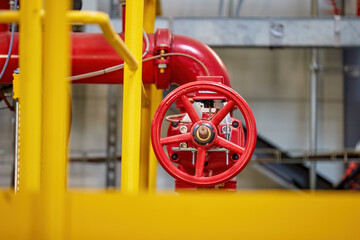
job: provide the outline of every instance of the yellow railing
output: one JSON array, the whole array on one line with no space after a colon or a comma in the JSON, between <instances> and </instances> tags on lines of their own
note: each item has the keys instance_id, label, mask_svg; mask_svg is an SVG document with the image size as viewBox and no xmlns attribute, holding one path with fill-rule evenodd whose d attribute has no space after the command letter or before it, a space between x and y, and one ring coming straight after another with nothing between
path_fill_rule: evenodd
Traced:
<instances>
[{"instance_id":1,"label":"yellow railing","mask_svg":"<svg viewBox=\"0 0 360 240\"><path fill-rule=\"evenodd\" d=\"M41 160L42 166L41 171L42 175L41 184L41 221L43 229L40 237L43 239L65 239L65 219L66 213L65 198L67 182L68 147L70 112L70 85L66 78L70 75L70 46L69 23L67 16L68 12L69 0L64 0L60 2L49 0L44 1L45 10L44 21L44 38L43 82L42 93L43 97L42 101L43 105L42 118L42 151Z\"/></svg>"},{"instance_id":2,"label":"yellow railing","mask_svg":"<svg viewBox=\"0 0 360 240\"><path fill-rule=\"evenodd\" d=\"M19 12L20 17L19 24L20 22L19 51L19 66L21 70L19 82L20 83L19 96L19 116L18 121L19 125L18 132L18 160L18 184L19 192L26 191L38 192L40 190L41 162L42 126L42 85L43 73L42 69L43 59L43 47L42 43L43 39L41 14L42 8L42 0L34 0L32 1L22 1L22 6Z\"/></svg>"},{"instance_id":3,"label":"yellow railing","mask_svg":"<svg viewBox=\"0 0 360 240\"><path fill-rule=\"evenodd\" d=\"M10 11L6 10L4 11L0 11L0 23L15 23L19 22L20 16L19 12L17 11Z\"/></svg>"},{"instance_id":4,"label":"yellow railing","mask_svg":"<svg viewBox=\"0 0 360 240\"><path fill-rule=\"evenodd\" d=\"M133 55L124 42L115 31L111 24L109 16L106 13L93 11L69 11L68 14L69 20L71 23L94 24L99 25L102 31L105 38L108 42L117 52L124 60L128 64L129 68L133 71L137 70L139 62Z\"/></svg>"},{"instance_id":5,"label":"yellow railing","mask_svg":"<svg viewBox=\"0 0 360 240\"><path fill-rule=\"evenodd\" d=\"M141 141L142 146L140 171L140 175L142 182L142 189L151 193L155 193L156 189L156 181L158 161L153 151L151 141L150 142L151 126L152 120L159 105L162 100L163 95L163 91L161 89L157 89L155 85L151 84L152 85L146 85L145 88L150 100L150 106L142 108L142 131L143 133ZM156 0L145 0L144 17L144 28L146 32L150 33L154 32L155 28L156 6Z\"/></svg>"}]
</instances>

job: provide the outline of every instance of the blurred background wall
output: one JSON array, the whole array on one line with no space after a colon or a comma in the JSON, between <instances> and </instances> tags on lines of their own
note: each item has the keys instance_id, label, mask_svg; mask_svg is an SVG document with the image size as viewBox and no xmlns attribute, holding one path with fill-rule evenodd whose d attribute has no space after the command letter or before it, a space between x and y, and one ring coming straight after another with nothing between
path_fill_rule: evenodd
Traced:
<instances>
[{"instance_id":1,"label":"blurred background wall","mask_svg":"<svg viewBox=\"0 0 360 240\"><path fill-rule=\"evenodd\" d=\"M254 113L259 135L281 149L286 151L290 150L303 151L309 150L310 128L309 104L310 88L310 50L305 48L287 49L247 48L214 48L224 62L230 74L232 86L248 102ZM106 148L107 85L73 85L72 112L73 110L70 146L70 155L78 158L96 156L105 156ZM243 0L240 9L238 9L239 0L181 0L163 0L161 3L163 16L168 17L282 17L310 17L310 1L296 0ZM320 150L329 151L343 148L344 137L343 102L343 82L342 49L320 49L320 55L319 62L322 67L319 76L319 104L318 145ZM11 164L5 164L12 161L13 127L13 115L7 111L0 111L0 153L0 186L10 185ZM105 187L105 163L85 163L77 162L71 163L69 186L74 187ZM238 176L239 188L282 188L287 187L270 174L265 172L255 164L251 164ZM339 182L344 172L344 167L342 163L321 163L318 167L319 173L334 184ZM116 10L117 2L109 0L83 0L83 9L104 11L114 16L120 12ZM163 189L171 189L174 185L173 180L159 166L158 188ZM119 89L118 148L121 154L122 85ZM326 0L320 0L319 16L331 16L331 7ZM350 8L355 5L355 0L347 0L347 14L355 14L355 9Z\"/></svg>"}]
</instances>

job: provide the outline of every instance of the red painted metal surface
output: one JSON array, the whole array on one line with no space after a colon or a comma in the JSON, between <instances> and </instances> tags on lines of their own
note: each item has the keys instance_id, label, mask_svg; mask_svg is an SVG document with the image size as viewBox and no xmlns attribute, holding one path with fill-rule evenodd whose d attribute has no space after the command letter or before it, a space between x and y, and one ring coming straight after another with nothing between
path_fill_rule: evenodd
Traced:
<instances>
[{"instance_id":1,"label":"red painted metal surface","mask_svg":"<svg viewBox=\"0 0 360 240\"><path fill-rule=\"evenodd\" d=\"M223 63L213 50L203 43L189 37L174 35L167 30L159 30L154 34L149 34L149 52L143 59L159 54L162 49L170 53L178 53L191 55L202 62L208 69L211 76L223 76L225 84L230 86L229 76ZM123 63L123 61L111 46L109 45L101 34L79 33L72 33L72 75L77 75L100 70ZM197 76L206 75L203 69L198 63L191 59L183 56L168 56L162 61L169 62L163 74L159 72L158 65L162 60L154 60L144 62L143 67L143 82L148 84L154 83L160 88L167 89L170 83L181 85L190 82L195 81ZM118 71L73 82L76 83L109 84L118 84L123 82L123 69ZM10 62L4 77L0 81L0 83L12 83L12 72L18 67L18 34L15 34L13 52ZM4 64L7 54L10 38L10 33L0 33L0 67ZM168 42L168 46L161 46L160 43Z\"/></svg>"},{"instance_id":2,"label":"red painted metal surface","mask_svg":"<svg viewBox=\"0 0 360 240\"><path fill-rule=\"evenodd\" d=\"M0 10L9 10L10 8L9 1L2 1L0 0ZM9 24L0 24L0 33L3 32L7 32L9 29Z\"/></svg>"},{"instance_id":3,"label":"red painted metal surface","mask_svg":"<svg viewBox=\"0 0 360 240\"><path fill-rule=\"evenodd\" d=\"M198 81L185 84L177 88L164 98L155 115L152 124L151 138L155 154L163 168L172 176L183 183L176 182L180 187L189 184L190 186L211 187L218 184L226 183L238 174L249 162L255 148L257 135L256 130L255 120L250 108L242 97L229 87L219 82L207 81ZM203 113L201 119L198 115L189 99L193 99L199 92L202 93L209 93L208 101L212 99L214 94L223 96L227 104L222 107L212 118L207 114ZM181 124L187 127L187 131L183 133L180 132L180 124L174 124L170 124L166 137L161 138L161 129L165 115L171 106L176 102L180 102L176 106L182 108L183 112L186 112L191 120L191 122ZM221 130L223 126L222 121L228 113L232 114L232 110L236 107L239 109L243 116L247 128L246 145L244 139L244 134L240 122L234 118L230 118L232 122L238 121L238 127L230 126L233 132L229 141L225 139L225 135ZM210 140L204 143L200 143L196 135L200 126L205 126L212 130ZM187 147L196 149L196 161L192 162L192 152L181 152L174 150L173 147L178 147L180 143L186 143ZM229 165L225 164L225 152L209 152L209 150L217 149L220 147L230 150L229 159ZM233 182L229 182L229 188L233 187ZM166 154L164 148L168 151L168 157ZM173 157L173 154L176 151L177 156Z\"/></svg>"},{"instance_id":4,"label":"red painted metal surface","mask_svg":"<svg viewBox=\"0 0 360 240\"><path fill-rule=\"evenodd\" d=\"M17 67L18 69L18 56L19 58L18 50L19 40L17 32L16 34L15 32L13 46L11 57L9 63L2 79L0 79L0 84L8 84L12 82L13 78L12 74ZM0 32L0 70L4 66L8 53L11 35L12 34L8 31L6 32Z\"/></svg>"},{"instance_id":5,"label":"red painted metal surface","mask_svg":"<svg viewBox=\"0 0 360 240\"><path fill-rule=\"evenodd\" d=\"M330 0L330 4L332 5L333 11L332 9L332 14L337 15L339 15L340 11L338 7L337 8L337 4L335 0Z\"/></svg>"},{"instance_id":6,"label":"red painted metal surface","mask_svg":"<svg viewBox=\"0 0 360 240\"><path fill-rule=\"evenodd\" d=\"M171 84L181 85L164 99L155 116L152 127L152 139L157 157L164 168L174 177L187 184L199 186L211 186L222 183L228 188L235 188L236 184L231 179L243 169L249 161L255 147L256 135L255 121L250 109L244 100L231 88L228 73L223 63L213 50L203 43L185 36L172 35L168 29L160 29L154 34L149 34L149 52L144 56L143 71L143 80L145 84L155 83L158 88L166 89ZM199 160L195 168L184 161L180 168L176 168L166 156L160 142L160 132L162 121L168 108L179 99L177 106L186 111L195 123L207 124L214 130L214 141L205 146L197 143L189 133L180 137L186 137L185 141L198 149L197 154ZM101 34L79 33L72 33L72 76L101 70L124 63L115 51L106 41ZM228 113L236 106L240 109L245 119L248 131L245 144L244 133L240 123L238 128L234 129L230 141L223 140L224 135L221 131L221 121L226 114L221 111L211 120L201 120L194 112L192 105L184 97L192 92L198 92L191 97L198 101L209 99L220 99L228 102L223 109ZM72 83L101 84L121 84L123 80L123 69L117 71L75 81ZM16 32L14 39L14 44L11 58L5 76L0 80L0 84L10 84L12 80L12 74L18 66L18 42L19 36ZM10 38L10 32L0 32L0 67L6 61ZM231 151L230 155L236 153L241 156L238 160L230 158L226 166L224 153L211 153L213 161L209 161L207 150L216 146L226 147ZM179 129L169 129L169 137L173 136L177 142L179 135ZM197 125L193 124L188 126L192 131ZM209 81L208 75L213 77L215 81ZM144 39L144 51L147 43ZM146 60L155 56L158 58ZM233 117L230 121L236 121ZM195 81L202 78L202 81ZM203 93L198 91L208 91Z\"/></svg>"}]
</instances>

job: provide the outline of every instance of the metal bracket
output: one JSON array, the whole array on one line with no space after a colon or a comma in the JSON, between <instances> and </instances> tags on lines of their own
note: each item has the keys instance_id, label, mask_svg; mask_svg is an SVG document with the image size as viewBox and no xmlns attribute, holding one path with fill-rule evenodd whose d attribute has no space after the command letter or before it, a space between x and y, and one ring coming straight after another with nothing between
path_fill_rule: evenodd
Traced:
<instances>
[{"instance_id":1,"label":"metal bracket","mask_svg":"<svg viewBox=\"0 0 360 240\"><path fill-rule=\"evenodd\" d=\"M118 99L119 85L109 85L108 90L108 108L107 131L107 148L106 171L106 185L108 188L112 188L116 187L116 174L117 152L117 127L118 105Z\"/></svg>"},{"instance_id":2,"label":"metal bracket","mask_svg":"<svg viewBox=\"0 0 360 240\"><path fill-rule=\"evenodd\" d=\"M341 16L339 15L335 15L334 18L334 42L335 46L340 46L341 42Z\"/></svg>"},{"instance_id":3,"label":"metal bracket","mask_svg":"<svg viewBox=\"0 0 360 240\"><path fill-rule=\"evenodd\" d=\"M270 46L279 46L283 45L283 41L282 41L284 36L285 28L284 24L283 24L280 22L270 22L269 33L269 38Z\"/></svg>"}]
</instances>

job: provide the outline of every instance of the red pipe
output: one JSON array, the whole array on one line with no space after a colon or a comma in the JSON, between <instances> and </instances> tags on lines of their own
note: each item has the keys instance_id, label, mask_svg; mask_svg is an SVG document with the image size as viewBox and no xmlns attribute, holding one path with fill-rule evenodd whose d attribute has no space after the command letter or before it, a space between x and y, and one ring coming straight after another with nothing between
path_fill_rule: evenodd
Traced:
<instances>
[{"instance_id":1,"label":"red pipe","mask_svg":"<svg viewBox=\"0 0 360 240\"><path fill-rule=\"evenodd\" d=\"M331 0L330 2L333 8L333 14L335 15L339 15L339 9L337 7L336 1L335 0Z\"/></svg>"},{"instance_id":2,"label":"red pipe","mask_svg":"<svg viewBox=\"0 0 360 240\"><path fill-rule=\"evenodd\" d=\"M0 10L9 10L10 8L9 1L2 1L0 0ZM9 24L0 24L0 32L5 32L9 31Z\"/></svg>"},{"instance_id":3,"label":"red pipe","mask_svg":"<svg viewBox=\"0 0 360 240\"><path fill-rule=\"evenodd\" d=\"M125 32L125 26L126 12L126 5L124 4L122 4L122 31Z\"/></svg>"},{"instance_id":4,"label":"red pipe","mask_svg":"<svg viewBox=\"0 0 360 240\"><path fill-rule=\"evenodd\" d=\"M19 55L18 52L18 48L19 42L18 33L14 33L13 47L11 57L9 61L9 63L3 76L0 80L0 84L7 84L11 83L13 78L12 75L14 71L18 68L18 59ZM0 32L0 70L4 66L6 59L8 55L9 46L10 44L11 34L8 30L7 32Z\"/></svg>"},{"instance_id":5,"label":"red pipe","mask_svg":"<svg viewBox=\"0 0 360 240\"><path fill-rule=\"evenodd\" d=\"M166 53L177 53L190 55L201 61L206 66L211 76L223 76L225 85L230 86L229 76L225 66L221 60L212 49L203 43L188 37L177 35L173 35L166 29L162 29L153 34L149 34L149 52L143 59L157 55L162 51ZM101 34L81 33L72 33L72 75L77 75L104 69L115 65L122 64L123 61L111 46L106 41ZM170 83L181 85L190 82L196 81L196 77L206 75L206 73L199 63L189 58L182 56L170 56L163 59L159 59L143 62L143 82L146 84L155 83L160 88L164 89L168 88ZM117 84L123 82L123 69L118 71L76 81L73 83L106 84ZM4 77L0 80L0 84L8 83L12 83L12 73L18 66L18 35L16 32L14 39L13 53ZM7 54L10 38L10 33L0 33L0 67L4 64ZM159 64L167 63L163 73L160 73Z\"/></svg>"}]
</instances>

